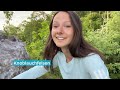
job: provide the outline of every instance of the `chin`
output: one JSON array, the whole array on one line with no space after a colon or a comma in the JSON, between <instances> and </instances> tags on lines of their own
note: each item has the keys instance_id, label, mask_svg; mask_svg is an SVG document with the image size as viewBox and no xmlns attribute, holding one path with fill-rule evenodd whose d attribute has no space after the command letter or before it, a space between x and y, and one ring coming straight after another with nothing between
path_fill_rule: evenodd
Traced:
<instances>
[{"instance_id":1,"label":"chin","mask_svg":"<svg viewBox=\"0 0 120 90\"><path fill-rule=\"evenodd\" d=\"M56 46L60 48L65 47L65 45L60 45L56 44Z\"/></svg>"}]
</instances>

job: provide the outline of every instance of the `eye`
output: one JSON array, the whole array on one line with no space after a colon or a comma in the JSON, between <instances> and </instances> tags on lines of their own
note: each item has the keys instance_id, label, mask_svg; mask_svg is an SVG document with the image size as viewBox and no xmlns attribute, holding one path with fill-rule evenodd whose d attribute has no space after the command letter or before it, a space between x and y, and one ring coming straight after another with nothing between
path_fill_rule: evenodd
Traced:
<instances>
[{"instance_id":1,"label":"eye","mask_svg":"<svg viewBox=\"0 0 120 90\"><path fill-rule=\"evenodd\" d=\"M57 28L58 26L57 25L53 25L53 28Z\"/></svg>"},{"instance_id":2,"label":"eye","mask_svg":"<svg viewBox=\"0 0 120 90\"><path fill-rule=\"evenodd\" d=\"M70 25L66 25L63 27L69 28L72 26Z\"/></svg>"}]
</instances>

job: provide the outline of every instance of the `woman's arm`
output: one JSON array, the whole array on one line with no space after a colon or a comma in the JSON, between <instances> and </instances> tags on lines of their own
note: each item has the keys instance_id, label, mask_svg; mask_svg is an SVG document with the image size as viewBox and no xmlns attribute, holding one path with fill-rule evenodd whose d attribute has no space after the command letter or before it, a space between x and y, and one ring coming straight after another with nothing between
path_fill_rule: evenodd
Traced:
<instances>
[{"instance_id":1,"label":"woman's arm","mask_svg":"<svg viewBox=\"0 0 120 90\"><path fill-rule=\"evenodd\" d=\"M49 71L50 70L47 70L43 67L45 66L33 66L35 67L31 68L28 70L12 78L13 79L35 79L43 75ZM53 68L56 68L58 65L58 57L56 54L55 57L53 59Z\"/></svg>"},{"instance_id":2,"label":"woman's arm","mask_svg":"<svg viewBox=\"0 0 120 90\"><path fill-rule=\"evenodd\" d=\"M35 67L31 68L28 70L12 78L13 79L35 79L43 75L48 72L44 67L45 66L33 66Z\"/></svg>"}]
</instances>

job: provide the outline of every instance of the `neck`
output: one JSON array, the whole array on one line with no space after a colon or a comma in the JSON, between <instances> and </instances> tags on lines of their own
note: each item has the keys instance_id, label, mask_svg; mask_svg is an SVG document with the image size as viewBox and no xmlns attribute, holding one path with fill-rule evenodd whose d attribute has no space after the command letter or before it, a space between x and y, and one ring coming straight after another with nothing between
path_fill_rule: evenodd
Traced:
<instances>
[{"instance_id":1,"label":"neck","mask_svg":"<svg viewBox=\"0 0 120 90\"><path fill-rule=\"evenodd\" d=\"M67 63L71 61L73 57L70 52L69 49L65 48L61 48L61 49L64 54L66 58L66 61Z\"/></svg>"}]
</instances>

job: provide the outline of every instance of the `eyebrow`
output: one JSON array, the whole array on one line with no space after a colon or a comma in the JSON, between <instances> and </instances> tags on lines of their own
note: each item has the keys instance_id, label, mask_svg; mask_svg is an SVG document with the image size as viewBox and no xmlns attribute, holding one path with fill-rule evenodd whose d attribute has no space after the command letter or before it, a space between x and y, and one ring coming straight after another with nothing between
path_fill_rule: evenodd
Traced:
<instances>
[{"instance_id":1,"label":"eyebrow","mask_svg":"<svg viewBox=\"0 0 120 90\"><path fill-rule=\"evenodd\" d=\"M58 23L58 21L53 21L53 23ZM71 21L66 21L63 23L70 22L71 24Z\"/></svg>"}]
</instances>

